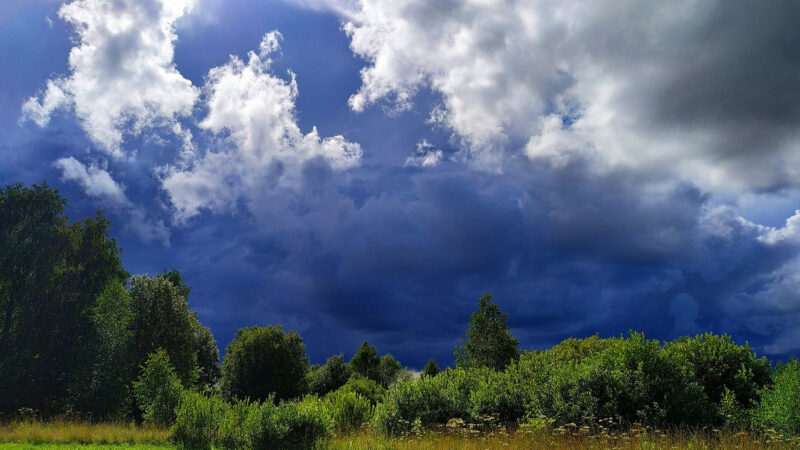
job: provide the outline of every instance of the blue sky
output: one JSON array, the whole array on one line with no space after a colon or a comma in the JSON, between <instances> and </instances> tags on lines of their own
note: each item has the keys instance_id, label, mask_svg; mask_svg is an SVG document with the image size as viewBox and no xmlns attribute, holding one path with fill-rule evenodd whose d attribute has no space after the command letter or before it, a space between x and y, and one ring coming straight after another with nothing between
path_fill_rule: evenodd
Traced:
<instances>
[{"instance_id":1,"label":"blue sky","mask_svg":"<svg viewBox=\"0 0 800 450\"><path fill-rule=\"evenodd\" d=\"M645 1L616 0L599 5L579 1L245 0L35 0L0 4L0 183L50 183L67 196L69 217L76 219L102 209L112 220L126 269L135 274L177 268L193 288L190 303L224 348L239 326L281 324L302 334L313 363L340 352L348 357L364 339L416 369L432 357L447 365L481 293L493 292L523 348L545 348L567 337L614 336L635 328L661 340L706 331L729 334L775 360L800 352L800 259L800 67L800 7L791 2Z\"/></svg>"}]
</instances>

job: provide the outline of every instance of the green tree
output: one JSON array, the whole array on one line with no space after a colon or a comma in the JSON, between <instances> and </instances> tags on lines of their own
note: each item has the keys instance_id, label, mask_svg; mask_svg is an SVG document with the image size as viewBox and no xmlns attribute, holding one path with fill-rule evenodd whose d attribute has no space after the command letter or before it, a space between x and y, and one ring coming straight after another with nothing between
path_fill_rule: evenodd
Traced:
<instances>
[{"instance_id":1,"label":"green tree","mask_svg":"<svg viewBox=\"0 0 800 450\"><path fill-rule=\"evenodd\" d=\"M763 391L758 405L753 412L753 423L755 427L761 430L773 429L779 432L796 436L800 434L800 361L792 357L788 363L780 364L776 367L773 376L773 385Z\"/></svg>"},{"instance_id":2,"label":"green tree","mask_svg":"<svg viewBox=\"0 0 800 450\"><path fill-rule=\"evenodd\" d=\"M226 398L251 399L261 401L266 399L274 392L276 401L296 398L307 391L306 374L309 369L309 362L302 339L297 333L292 331L285 333L280 325L263 327L251 327L237 330L236 336L228 346L223 360L221 386Z\"/></svg>"},{"instance_id":3,"label":"green tree","mask_svg":"<svg viewBox=\"0 0 800 450\"><path fill-rule=\"evenodd\" d=\"M137 366L143 365L149 355L161 349L165 350L183 385L189 387L194 386L197 379L197 370L196 335L197 319L189 309L185 295L186 291L180 286L173 284L168 275L162 274L157 276L137 275L131 278L130 295L133 314L132 327L134 338L134 350Z\"/></svg>"},{"instance_id":4,"label":"green tree","mask_svg":"<svg viewBox=\"0 0 800 450\"><path fill-rule=\"evenodd\" d=\"M354 354L349 363L350 367L353 371L355 373L378 382L380 382L378 370L381 362L375 347L370 345L367 341L364 341Z\"/></svg>"},{"instance_id":5,"label":"green tree","mask_svg":"<svg viewBox=\"0 0 800 450\"><path fill-rule=\"evenodd\" d=\"M512 361L516 360L519 356L518 347L518 341L510 332L507 322L507 314L501 313L498 305L493 302L491 294L484 294L479 300L479 310L471 314L468 331L465 339L460 346L457 346L455 353L457 367L488 367L495 370L502 370Z\"/></svg>"},{"instance_id":6,"label":"green tree","mask_svg":"<svg viewBox=\"0 0 800 450\"><path fill-rule=\"evenodd\" d=\"M182 385L173 367L167 354L164 350L159 350L148 357L141 369L141 374L138 380L133 383L133 390L139 407L143 412L143 418L149 422L154 422L163 426L171 426L175 421L176 411L181 399Z\"/></svg>"},{"instance_id":7,"label":"green tree","mask_svg":"<svg viewBox=\"0 0 800 450\"><path fill-rule=\"evenodd\" d=\"M133 335L130 326L133 316L127 291L121 283L114 281L108 284L97 300L92 312L98 338L94 346L96 354L95 364L91 374L91 380L83 402L77 406L80 411L92 411L96 416L105 417L113 415L119 417L125 416L129 412L130 398L130 386L135 373L133 346Z\"/></svg>"},{"instance_id":8,"label":"green tree","mask_svg":"<svg viewBox=\"0 0 800 450\"><path fill-rule=\"evenodd\" d=\"M432 377L437 375L440 371L439 367L434 358L428 359L428 361L422 371L422 375Z\"/></svg>"},{"instance_id":9,"label":"green tree","mask_svg":"<svg viewBox=\"0 0 800 450\"><path fill-rule=\"evenodd\" d=\"M351 376L352 372L349 366L343 359L343 355L335 355L330 357L323 366L318 368L310 378L309 387L311 392L321 396L337 389L345 384Z\"/></svg>"},{"instance_id":10,"label":"green tree","mask_svg":"<svg viewBox=\"0 0 800 450\"><path fill-rule=\"evenodd\" d=\"M390 354L386 354L380 358L380 361L377 369L378 381L383 387L388 387L396 381L403 369L402 365Z\"/></svg>"},{"instance_id":11,"label":"green tree","mask_svg":"<svg viewBox=\"0 0 800 450\"><path fill-rule=\"evenodd\" d=\"M116 241L110 238L108 232L110 223L101 213L70 225L63 213L66 199L45 184L28 188L18 184L0 189L0 393L0 412L14 411L23 406L38 409L44 414L56 413L75 406L86 392L96 366L94 349L98 338L92 313L96 300L106 286L112 281L123 282L129 275L123 270Z\"/></svg>"},{"instance_id":12,"label":"green tree","mask_svg":"<svg viewBox=\"0 0 800 450\"><path fill-rule=\"evenodd\" d=\"M198 378L197 383L199 388L209 388L216 385L221 375L221 369L219 363L219 350L215 340L209 328L202 326L199 321L195 318L194 331L194 350L196 357L196 366Z\"/></svg>"}]
</instances>

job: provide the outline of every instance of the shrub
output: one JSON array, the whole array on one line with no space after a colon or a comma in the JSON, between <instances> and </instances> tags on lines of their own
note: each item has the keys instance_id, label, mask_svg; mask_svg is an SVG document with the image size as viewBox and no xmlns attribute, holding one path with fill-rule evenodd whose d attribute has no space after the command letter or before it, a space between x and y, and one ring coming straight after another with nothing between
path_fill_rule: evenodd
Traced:
<instances>
[{"instance_id":1,"label":"shrub","mask_svg":"<svg viewBox=\"0 0 800 450\"><path fill-rule=\"evenodd\" d=\"M338 390L328 394L325 399L327 409L333 421L334 427L338 432L346 432L356 429L366 422L369 422L372 414L373 408L368 399L352 391Z\"/></svg>"},{"instance_id":2,"label":"shrub","mask_svg":"<svg viewBox=\"0 0 800 450\"><path fill-rule=\"evenodd\" d=\"M177 412L176 421L172 428L173 436L182 447L193 449L212 449L212 443L216 440L219 427L223 419L227 414L230 406L217 396L207 397L193 391L184 391Z\"/></svg>"},{"instance_id":3,"label":"shrub","mask_svg":"<svg viewBox=\"0 0 800 450\"><path fill-rule=\"evenodd\" d=\"M382 386L373 380L366 378L354 377L349 379L345 385L340 388L339 391L352 392L360 395L368 400L374 406L383 401L386 391Z\"/></svg>"},{"instance_id":4,"label":"shrub","mask_svg":"<svg viewBox=\"0 0 800 450\"><path fill-rule=\"evenodd\" d=\"M278 423L284 424L287 431L280 441L282 448L302 449L313 448L333 438L333 421L327 413L325 405L318 397L309 395L299 402L290 402L281 404L277 409Z\"/></svg>"},{"instance_id":5,"label":"shrub","mask_svg":"<svg viewBox=\"0 0 800 450\"><path fill-rule=\"evenodd\" d=\"M687 374L699 384L714 407L711 416L704 419L705 423L718 423L725 420L720 410L723 394L727 391L732 393L737 404L746 409L752 408L758 400L758 392L770 381L771 367L766 358L757 358L749 346L736 345L728 335L719 336L709 333L691 338L684 337L665 345L666 355L675 360ZM727 406L729 409L732 401L729 397Z\"/></svg>"},{"instance_id":6,"label":"shrub","mask_svg":"<svg viewBox=\"0 0 800 450\"><path fill-rule=\"evenodd\" d=\"M484 382L478 384L477 388L471 393L470 399L473 417L489 416L507 425L518 422L525 414L528 397L514 371L488 373Z\"/></svg>"},{"instance_id":7,"label":"shrub","mask_svg":"<svg viewBox=\"0 0 800 450\"><path fill-rule=\"evenodd\" d=\"M456 418L467 420L473 420L470 396L485 380L491 369L467 369L447 370L434 377L423 377L398 383L388 392L384 402L377 406L373 419L373 424L378 431L387 435L398 435L409 431L416 420L423 426L429 426L435 424L445 424L449 419Z\"/></svg>"},{"instance_id":8,"label":"shrub","mask_svg":"<svg viewBox=\"0 0 800 450\"><path fill-rule=\"evenodd\" d=\"M753 412L753 422L755 427L762 430L772 428L780 432L795 435L800 434L800 362L794 358L785 364L779 364L773 374L773 385L769 388L762 391L760 402Z\"/></svg>"},{"instance_id":9,"label":"shrub","mask_svg":"<svg viewBox=\"0 0 800 450\"><path fill-rule=\"evenodd\" d=\"M139 380L133 383L133 387L138 406L143 412L143 418L149 422L154 422L160 425L169 426L173 424L176 416L175 411L181 400L182 385L170 363L169 358L164 350L160 350L155 353L151 354L141 369L141 374Z\"/></svg>"},{"instance_id":10,"label":"shrub","mask_svg":"<svg viewBox=\"0 0 800 450\"><path fill-rule=\"evenodd\" d=\"M239 449L248 447L248 441L245 426L245 422L251 414L255 414L259 407L258 403L253 403L248 400L239 400L233 402L226 410L224 416L220 419L217 437L217 445L223 448L230 449Z\"/></svg>"},{"instance_id":11,"label":"shrub","mask_svg":"<svg viewBox=\"0 0 800 450\"><path fill-rule=\"evenodd\" d=\"M254 449L290 449L312 448L331 438L333 433L333 424L320 400L312 396L307 397L299 402L284 403L276 406L271 396L258 407L252 409L244 423L243 428L246 443Z\"/></svg>"}]
</instances>

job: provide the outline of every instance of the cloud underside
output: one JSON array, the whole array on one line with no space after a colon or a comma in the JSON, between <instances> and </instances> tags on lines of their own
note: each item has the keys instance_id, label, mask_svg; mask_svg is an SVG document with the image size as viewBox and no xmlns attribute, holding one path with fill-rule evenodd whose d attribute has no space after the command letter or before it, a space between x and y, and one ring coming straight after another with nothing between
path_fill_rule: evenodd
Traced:
<instances>
[{"instance_id":1,"label":"cloud underside","mask_svg":"<svg viewBox=\"0 0 800 450\"><path fill-rule=\"evenodd\" d=\"M365 0L348 9L343 2L332 2L333 9L343 14L352 50L368 62L361 73L362 87L349 99L352 109L359 112L378 102L400 110L411 108L417 91L428 88L441 95L441 105L430 112L431 120L450 129L462 142L463 153L474 166L486 170L503 170L508 153L521 153L560 164L567 158L589 154L615 165L653 170L692 180L707 189L778 189L798 184L800 102L793 101L800 88L800 71L791 56L800 50L800 6L786 2L771 3L682 0L671 2L617 0L612 2L471 0L434 2Z\"/></svg>"},{"instance_id":2,"label":"cloud underside","mask_svg":"<svg viewBox=\"0 0 800 450\"><path fill-rule=\"evenodd\" d=\"M275 75L272 60L279 48L280 32L266 32L258 48L208 71L203 86L195 86L176 68L173 58L177 21L197 7L190 0L76 0L60 8L60 17L74 26L77 44L70 53L69 74L52 79L23 106L23 117L43 127L58 110L74 115L100 154L87 163L70 156L54 162L64 180L78 184L96 202L121 212L140 239L169 243L170 228L154 216L165 216L197 247L185 250L207 291L220 295L204 307L249 322L266 310L313 338L330 324L368 334L398 356L412 355L412 345L442 346L461 334L475 296L486 290L497 294L523 342L547 343L568 336L646 327L663 337L711 329L745 337L772 355L797 351L799 212L780 227L763 226L744 219L731 197L756 192L776 192L800 187L798 137L800 73L791 55L798 54L800 6L784 2L763 4L714 1L636 2L453 0L429 2L296 0L303 5L339 13L353 53L364 60L360 88L350 96L350 108L361 113L377 104L396 114L412 108L420 91L433 91L439 104L427 113L430 126L451 132L450 149L419 137L401 167L361 166L362 146L340 135L325 137L301 130L295 112L299 88L293 73ZM114 178L146 150L133 148L131 139L146 134L175 146L168 159L148 168L162 198L137 203L124 188L143 180ZM229 216L246 218L222 246L207 228Z\"/></svg>"}]
</instances>

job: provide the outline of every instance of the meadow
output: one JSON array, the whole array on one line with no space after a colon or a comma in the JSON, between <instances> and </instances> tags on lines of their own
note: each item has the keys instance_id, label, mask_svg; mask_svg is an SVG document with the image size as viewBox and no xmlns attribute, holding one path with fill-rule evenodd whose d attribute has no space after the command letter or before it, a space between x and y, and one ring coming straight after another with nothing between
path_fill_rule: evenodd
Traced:
<instances>
[{"instance_id":1,"label":"meadow","mask_svg":"<svg viewBox=\"0 0 800 450\"><path fill-rule=\"evenodd\" d=\"M317 443L314 447L335 450L475 450L498 449L510 450L521 449L673 449L677 448L698 449L782 449L797 448L800 441L773 433L767 433L759 436L745 431L725 430L700 430L693 432L682 430L661 431L635 427L621 433L596 435L578 427L533 431L524 427L510 432L501 427L488 432L479 432L468 426L456 429L441 427L437 429L421 430L405 436L389 437L370 432L367 425L355 431L336 434L332 439ZM183 447L176 443L169 429L120 423L106 423L94 424L72 421L29 421L0 425L0 450L87 448L85 449L173 449Z\"/></svg>"}]
</instances>

